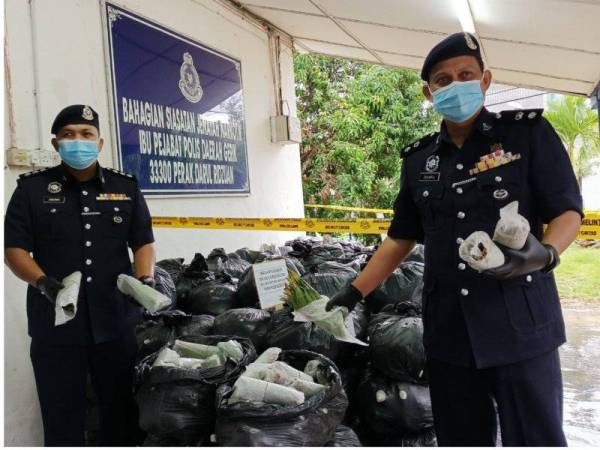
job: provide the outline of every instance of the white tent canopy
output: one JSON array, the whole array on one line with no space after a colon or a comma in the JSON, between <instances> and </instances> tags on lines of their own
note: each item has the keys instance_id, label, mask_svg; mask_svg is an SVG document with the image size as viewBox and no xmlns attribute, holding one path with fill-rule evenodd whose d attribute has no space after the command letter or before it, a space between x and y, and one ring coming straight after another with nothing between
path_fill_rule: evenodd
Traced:
<instances>
[{"instance_id":1,"label":"white tent canopy","mask_svg":"<svg viewBox=\"0 0 600 450\"><path fill-rule=\"evenodd\" d=\"M420 69L424 58L432 46L449 34L462 30L474 32L481 43L487 67L491 69L496 82L551 91L590 96L600 81L600 0L237 0L238 5L272 24L292 37L297 50L393 66Z\"/></svg>"}]
</instances>

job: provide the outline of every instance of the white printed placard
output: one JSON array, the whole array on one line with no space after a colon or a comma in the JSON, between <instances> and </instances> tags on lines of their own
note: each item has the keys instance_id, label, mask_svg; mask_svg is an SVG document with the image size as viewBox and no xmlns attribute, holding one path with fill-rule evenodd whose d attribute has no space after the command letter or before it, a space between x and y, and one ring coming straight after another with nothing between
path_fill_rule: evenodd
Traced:
<instances>
[{"instance_id":1,"label":"white printed placard","mask_svg":"<svg viewBox=\"0 0 600 450\"><path fill-rule=\"evenodd\" d=\"M268 309L283 304L283 297L284 291L288 278L288 272L285 260L280 259L256 264L253 265L253 271L261 308Z\"/></svg>"}]
</instances>

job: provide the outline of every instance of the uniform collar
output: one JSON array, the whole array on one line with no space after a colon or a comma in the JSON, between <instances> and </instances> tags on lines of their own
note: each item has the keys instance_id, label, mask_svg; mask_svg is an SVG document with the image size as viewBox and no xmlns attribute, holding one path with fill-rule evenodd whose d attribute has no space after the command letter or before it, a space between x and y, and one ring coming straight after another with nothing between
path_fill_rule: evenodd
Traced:
<instances>
[{"instance_id":1,"label":"uniform collar","mask_svg":"<svg viewBox=\"0 0 600 450\"><path fill-rule=\"evenodd\" d=\"M63 182L67 185L74 185L80 182L74 177L71 174L62 162L59 168L60 176ZM86 182L97 182L99 187L104 191L105 183L105 177L104 172L100 164L97 161L97 169L94 177Z\"/></svg>"},{"instance_id":2,"label":"uniform collar","mask_svg":"<svg viewBox=\"0 0 600 450\"><path fill-rule=\"evenodd\" d=\"M487 137L494 138L499 137L499 129L495 114L489 112L486 108L482 108L474 124L475 131ZM437 151L443 142L453 144L452 140L448 133L445 121L442 121L438 138L436 138Z\"/></svg>"}]
</instances>

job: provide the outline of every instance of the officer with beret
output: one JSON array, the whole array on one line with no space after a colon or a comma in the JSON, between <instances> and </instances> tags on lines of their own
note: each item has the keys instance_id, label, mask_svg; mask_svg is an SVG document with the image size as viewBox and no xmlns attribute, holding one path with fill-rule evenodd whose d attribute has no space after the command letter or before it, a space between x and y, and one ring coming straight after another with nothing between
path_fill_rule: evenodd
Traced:
<instances>
[{"instance_id":1,"label":"officer with beret","mask_svg":"<svg viewBox=\"0 0 600 450\"><path fill-rule=\"evenodd\" d=\"M117 275L132 273L128 247L133 251L136 277L153 287L155 254L149 210L134 176L100 166L96 159L104 144L100 136L98 115L89 105L73 105L65 108L58 114L52 126L52 144L63 161L58 166L21 175L7 209L5 219L5 261L14 273L29 284L27 294L28 331L32 339L30 352L41 408L46 446L85 446L86 389L88 373L100 404L100 445L132 445L137 427L137 410L132 394L133 365L136 352L135 326L141 319L141 308L126 299L116 288ZM58 293L63 287L61 280L78 270L82 275L75 317L64 324L55 326L55 305Z\"/></svg>"},{"instance_id":2,"label":"officer with beret","mask_svg":"<svg viewBox=\"0 0 600 450\"><path fill-rule=\"evenodd\" d=\"M425 265L423 303L424 341L436 434L439 446L495 446L498 424L504 446L566 446L562 425L562 383L558 347L565 342L565 329L558 295L552 271L559 262L559 256L577 236L583 215L580 191L567 153L553 128L542 116L542 110L505 111L494 115L482 106L493 75L484 66L476 37L467 33L455 33L441 41L426 57L421 74L424 81L423 93L443 117L440 131L426 136L402 150L403 161L400 191L394 205L394 216L386 239L363 271L352 284L334 296L328 306L343 305L351 308L389 276L417 242L425 243ZM522 250L503 249L506 263L498 268L479 273L460 260L458 246L474 231L485 231L492 237L502 207L515 200L519 202L519 212L530 222L531 232Z\"/></svg>"}]
</instances>

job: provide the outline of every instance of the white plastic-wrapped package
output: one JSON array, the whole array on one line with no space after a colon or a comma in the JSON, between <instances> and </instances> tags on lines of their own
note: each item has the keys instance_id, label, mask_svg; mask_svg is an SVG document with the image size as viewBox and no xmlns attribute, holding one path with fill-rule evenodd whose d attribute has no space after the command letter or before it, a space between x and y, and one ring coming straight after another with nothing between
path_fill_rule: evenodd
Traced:
<instances>
[{"instance_id":1,"label":"white plastic-wrapped package","mask_svg":"<svg viewBox=\"0 0 600 450\"><path fill-rule=\"evenodd\" d=\"M205 359L216 355L218 356L222 354L222 352L217 346L213 346L179 340L175 340L175 342L173 346L173 350L179 354L184 357L200 359Z\"/></svg>"},{"instance_id":2,"label":"white plastic-wrapped package","mask_svg":"<svg viewBox=\"0 0 600 450\"><path fill-rule=\"evenodd\" d=\"M332 335L338 340L365 346L369 345L358 339L350 333L345 324L345 320L343 312L341 308L335 308L330 311L326 311L325 307L329 299L324 296L297 310L293 311L294 321L301 322L312 322Z\"/></svg>"},{"instance_id":3,"label":"white plastic-wrapped package","mask_svg":"<svg viewBox=\"0 0 600 450\"><path fill-rule=\"evenodd\" d=\"M301 379L295 379L289 386L305 394L306 398L310 397L326 389L326 386L314 382Z\"/></svg>"},{"instance_id":4,"label":"white plastic-wrapped package","mask_svg":"<svg viewBox=\"0 0 600 450\"><path fill-rule=\"evenodd\" d=\"M256 359L254 363L271 363L277 361L282 350L281 348L273 347L267 349Z\"/></svg>"},{"instance_id":5,"label":"white plastic-wrapped package","mask_svg":"<svg viewBox=\"0 0 600 450\"><path fill-rule=\"evenodd\" d=\"M513 201L500 210L500 218L495 228L493 239L496 242L512 249L518 250L522 249L530 231L530 225L526 218L518 213L519 201Z\"/></svg>"},{"instance_id":6,"label":"white plastic-wrapped package","mask_svg":"<svg viewBox=\"0 0 600 450\"><path fill-rule=\"evenodd\" d=\"M165 347L159 353L152 366L154 367L159 366L178 366L178 362L181 356L175 351Z\"/></svg>"},{"instance_id":7,"label":"white plastic-wrapped package","mask_svg":"<svg viewBox=\"0 0 600 450\"><path fill-rule=\"evenodd\" d=\"M505 258L502 252L486 232L481 231L477 231L469 235L459 247L459 256L472 268L479 271L496 268L504 264Z\"/></svg>"},{"instance_id":8,"label":"white plastic-wrapped package","mask_svg":"<svg viewBox=\"0 0 600 450\"><path fill-rule=\"evenodd\" d=\"M129 275L124 274L120 274L117 279L117 287L122 293L131 297L151 313L154 313L170 305L171 303L171 299L151 287L144 284L139 280Z\"/></svg>"},{"instance_id":9,"label":"white plastic-wrapped package","mask_svg":"<svg viewBox=\"0 0 600 450\"><path fill-rule=\"evenodd\" d=\"M243 376L241 376L234 385L234 390L229 400L230 404L247 401L252 402L260 402L276 404L286 406L300 405L305 402L305 397L303 393L293 388L282 386L277 384Z\"/></svg>"},{"instance_id":10,"label":"white plastic-wrapped package","mask_svg":"<svg viewBox=\"0 0 600 450\"><path fill-rule=\"evenodd\" d=\"M233 340L226 341L217 343L217 348L221 351L224 356L228 357L237 362L241 361L244 355L242 347L240 343Z\"/></svg>"},{"instance_id":11,"label":"white plastic-wrapped package","mask_svg":"<svg viewBox=\"0 0 600 450\"><path fill-rule=\"evenodd\" d=\"M62 283L65 287L59 291L57 295L55 307L55 326L62 325L71 320L75 317L77 310L77 304L82 274L78 270L63 279Z\"/></svg>"}]
</instances>

